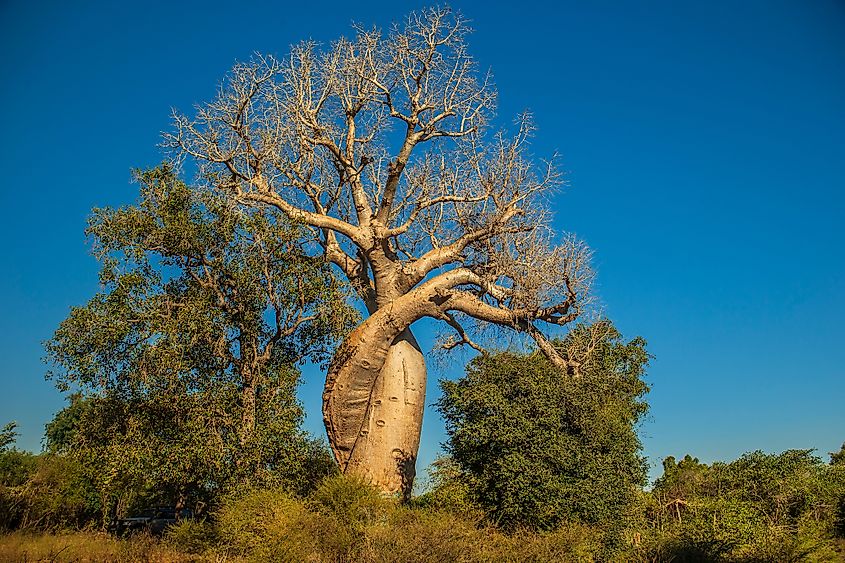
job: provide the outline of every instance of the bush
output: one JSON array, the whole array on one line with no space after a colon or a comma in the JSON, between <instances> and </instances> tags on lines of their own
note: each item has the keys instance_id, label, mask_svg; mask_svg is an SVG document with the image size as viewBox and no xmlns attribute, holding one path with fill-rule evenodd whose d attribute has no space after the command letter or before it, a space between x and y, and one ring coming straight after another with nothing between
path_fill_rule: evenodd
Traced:
<instances>
[{"instance_id":1,"label":"bush","mask_svg":"<svg viewBox=\"0 0 845 563\"><path fill-rule=\"evenodd\" d=\"M510 535L452 512L430 508L401 506L392 499L381 498L372 488L354 479L338 476L326 480L310 498L303 502L278 491L252 491L224 503L217 515L217 532L223 547L229 554L255 561L291 561L385 563L439 563L445 561L478 562L519 562L590 561L597 559L601 544L601 533L581 525L567 525L552 533L540 534L522 530Z\"/></svg>"},{"instance_id":2,"label":"bush","mask_svg":"<svg viewBox=\"0 0 845 563\"><path fill-rule=\"evenodd\" d=\"M383 561L387 563L401 563L409 561L429 562L476 560L471 556L486 548L485 535L474 523L447 512L417 508L397 508L390 515L389 519L384 525L375 527L370 532L367 543L367 559L373 561Z\"/></svg>"},{"instance_id":3,"label":"bush","mask_svg":"<svg viewBox=\"0 0 845 563\"><path fill-rule=\"evenodd\" d=\"M483 516L483 512L473 497L471 477L462 471L451 457L441 457L434 461L428 469L429 475L428 490L423 494L411 500L410 506L446 511L458 515L467 520L475 522L480 521Z\"/></svg>"},{"instance_id":4,"label":"bush","mask_svg":"<svg viewBox=\"0 0 845 563\"><path fill-rule=\"evenodd\" d=\"M376 490L357 479L336 475L325 479L307 500L299 500L282 490L253 490L226 500L216 514L218 534L224 545L235 554L262 561L302 561L315 558L321 561L357 561L362 553L368 528L378 521L383 522L394 501L381 498Z\"/></svg>"},{"instance_id":5,"label":"bush","mask_svg":"<svg viewBox=\"0 0 845 563\"><path fill-rule=\"evenodd\" d=\"M837 560L836 547L833 537L836 531L837 501L845 492L845 482L840 466L825 464L809 450L791 450L775 455L756 452L749 453L730 463L703 464L688 455L678 462L668 457L664 462L664 475L655 482L647 512L650 526L640 551L649 559L687 561L828 561Z\"/></svg>"},{"instance_id":6,"label":"bush","mask_svg":"<svg viewBox=\"0 0 845 563\"><path fill-rule=\"evenodd\" d=\"M358 561L367 533L368 527L377 522L384 522L388 512L397 503L392 499L383 498L377 490L358 478L342 475L337 475L326 478L309 499L309 506L313 511L313 523L317 535L316 540L324 557L339 561Z\"/></svg>"},{"instance_id":7,"label":"bush","mask_svg":"<svg viewBox=\"0 0 845 563\"><path fill-rule=\"evenodd\" d=\"M362 554L362 560L375 562L398 563L409 561L432 563L447 561L476 562L533 562L592 561L598 559L601 549L601 534L595 530L575 524L562 526L554 532L543 533L521 530L506 534L495 528L483 526L479 527L477 522L446 511L420 508L398 507L389 513L388 521L369 530L365 550Z\"/></svg>"},{"instance_id":8,"label":"bush","mask_svg":"<svg viewBox=\"0 0 845 563\"><path fill-rule=\"evenodd\" d=\"M34 473L38 466L38 456L31 453L14 449L0 451L0 486L9 487L16 487L24 484L30 476Z\"/></svg>"},{"instance_id":9,"label":"bush","mask_svg":"<svg viewBox=\"0 0 845 563\"><path fill-rule=\"evenodd\" d=\"M645 480L645 464L639 453L641 446L634 427L648 409L641 398L648 389L641 379L648 358L642 338L625 343L614 327L607 322L576 328L558 347L570 356L582 358L579 377L563 373L540 354L497 353L479 356L470 363L465 376L456 381L441 381L443 396L437 404L446 422L449 439L446 447L459 468L472 482L472 498L487 511L491 521L507 529L526 527L536 530L552 530L569 521L620 530L630 519L637 492Z\"/></svg>"},{"instance_id":10,"label":"bush","mask_svg":"<svg viewBox=\"0 0 845 563\"><path fill-rule=\"evenodd\" d=\"M310 506L318 513L336 519L340 525L356 531L361 531L368 525L376 521L385 511L388 505L392 504L391 500L383 498L377 490L360 479L355 477L338 474L327 478L323 482L310 497Z\"/></svg>"},{"instance_id":11,"label":"bush","mask_svg":"<svg viewBox=\"0 0 845 563\"><path fill-rule=\"evenodd\" d=\"M176 524L168 528L165 535L165 539L167 544L180 551L191 554L199 554L203 553L217 545L218 541L217 531L213 525L203 520L183 519Z\"/></svg>"},{"instance_id":12,"label":"bush","mask_svg":"<svg viewBox=\"0 0 845 563\"><path fill-rule=\"evenodd\" d=\"M80 466L73 460L62 456L47 454L37 456L13 450L0 454L7 461L13 456L22 463L7 472L7 483L17 483L9 486L0 485L0 529L9 529L40 530L79 529L95 518L100 509L99 499L91 485L84 477ZM7 469L14 464L7 464Z\"/></svg>"},{"instance_id":13,"label":"bush","mask_svg":"<svg viewBox=\"0 0 845 563\"><path fill-rule=\"evenodd\" d=\"M231 497L223 502L216 514L217 532L224 547L238 555L249 557L256 560L305 561L315 550L308 511L302 502L292 498L285 492L278 490L256 490L247 492L237 497Z\"/></svg>"}]
</instances>

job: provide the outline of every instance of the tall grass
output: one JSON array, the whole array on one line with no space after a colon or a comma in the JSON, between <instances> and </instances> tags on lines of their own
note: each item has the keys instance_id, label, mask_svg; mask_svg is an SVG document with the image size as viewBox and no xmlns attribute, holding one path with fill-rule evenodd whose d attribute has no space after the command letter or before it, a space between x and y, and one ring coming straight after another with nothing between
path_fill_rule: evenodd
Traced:
<instances>
[{"instance_id":1,"label":"tall grass","mask_svg":"<svg viewBox=\"0 0 845 563\"><path fill-rule=\"evenodd\" d=\"M186 563L212 560L183 552L146 535L138 535L125 539L118 539L105 534L80 531L56 534L16 532L0 535L0 561L7 563L25 563L40 562L63 563L136 563L141 561L155 563Z\"/></svg>"}]
</instances>

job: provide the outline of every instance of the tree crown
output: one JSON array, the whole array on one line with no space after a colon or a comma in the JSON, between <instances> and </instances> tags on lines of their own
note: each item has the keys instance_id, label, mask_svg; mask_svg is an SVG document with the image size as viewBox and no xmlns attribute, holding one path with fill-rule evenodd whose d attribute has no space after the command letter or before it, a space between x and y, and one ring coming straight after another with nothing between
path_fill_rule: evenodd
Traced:
<instances>
[{"instance_id":1,"label":"tree crown","mask_svg":"<svg viewBox=\"0 0 845 563\"><path fill-rule=\"evenodd\" d=\"M535 320L561 326L575 319L588 301L592 274L587 247L573 236L559 237L552 231L546 199L562 181L554 163L535 160L528 149L533 127L529 115L520 117L515 135L489 131L496 95L491 76L480 72L465 43L470 30L462 17L439 7L413 14L387 32L356 27L353 39L340 38L323 51L311 41L295 46L284 60L264 55L235 66L214 100L198 106L193 117L175 114L175 130L165 138L178 157L195 159L207 185L234 195L242 203L268 205L309 226L324 255L343 272L372 312L427 280L438 280L441 299L436 313L427 313L448 322L460 335L453 343L473 344L458 320L462 317L523 330L541 342ZM554 355L554 349L544 342L544 351Z\"/></svg>"}]
</instances>

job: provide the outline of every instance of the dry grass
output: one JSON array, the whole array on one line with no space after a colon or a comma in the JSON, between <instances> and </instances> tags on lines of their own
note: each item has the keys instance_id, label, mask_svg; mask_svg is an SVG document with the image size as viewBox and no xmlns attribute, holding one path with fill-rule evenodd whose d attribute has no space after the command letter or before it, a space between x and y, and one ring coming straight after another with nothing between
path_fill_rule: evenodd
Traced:
<instances>
[{"instance_id":1,"label":"dry grass","mask_svg":"<svg viewBox=\"0 0 845 563\"><path fill-rule=\"evenodd\" d=\"M187 563L225 560L181 553L167 546L156 539L145 535L139 535L126 539L118 539L102 533L82 532L61 533L57 534L39 533L33 534L16 532L0 536L0 561L11 563L53 562L58 563L134 563L143 561L154 563Z\"/></svg>"}]
</instances>

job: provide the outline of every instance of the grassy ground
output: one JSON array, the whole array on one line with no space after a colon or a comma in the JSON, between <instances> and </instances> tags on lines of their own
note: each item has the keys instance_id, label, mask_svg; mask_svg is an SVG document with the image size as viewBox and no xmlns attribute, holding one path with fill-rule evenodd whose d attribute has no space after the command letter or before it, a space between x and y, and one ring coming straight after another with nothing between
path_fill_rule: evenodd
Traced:
<instances>
[{"instance_id":1,"label":"grassy ground","mask_svg":"<svg viewBox=\"0 0 845 563\"><path fill-rule=\"evenodd\" d=\"M538 544L537 538L514 538L513 545L501 545L502 537L475 537L476 546L461 545L452 538L439 538L445 541L436 546L427 541L411 546L412 550L396 553L386 545L379 547L372 545L354 558L325 558L313 553L303 559L291 552L285 557L264 557L256 553L245 559L222 550L209 549L202 555L193 555L172 547L164 541L147 536L139 535L126 539L117 539L104 533L72 532L54 534L16 532L0 535L0 562L17 563L49 562L54 563L135 563L139 562L182 563L239 563L247 561L353 561L380 562L389 561L462 562L540 562L595 561L591 556L581 557L569 550L557 551L548 543ZM617 560L634 562L687 561L692 560L670 556L637 557L634 552ZM799 557L796 561L841 561L845 554L845 541L838 541L839 555L832 558Z\"/></svg>"},{"instance_id":2,"label":"grassy ground","mask_svg":"<svg viewBox=\"0 0 845 563\"><path fill-rule=\"evenodd\" d=\"M477 530L464 526L452 528L411 518L392 528L381 525L370 527L365 535L357 539L336 536L337 530L286 530L280 535L273 533L252 538L255 542L244 540L244 545L216 545L200 550L176 548L172 545L173 539L161 539L140 535L124 539L118 539L102 533L87 532L43 533L13 533L0 535L0 562L19 563L45 562L68 563L75 562L118 563L154 562L169 563L243 563L247 562L334 563L439 563L444 562L467 563L536 563L596 561L590 554L579 554L572 544L576 539L565 533L542 538L534 535L521 535L510 538L490 530Z\"/></svg>"},{"instance_id":3,"label":"grassy ground","mask_svg":"<svg viewBox=\"0 0 845 563\"><path fill-rule=\"evenodd\" d=\"M43 533L32 534L17 532L0 536L0 561L11 563L53 562L58 563L133 563L140 562L183 563L213 561L233 561L229 559L211 559L179 552L169 547L158 540L149 536L139 535L126 539L118 539L103 533L83 532L60 533L55 535Z\"/></svg>"}]
</instances>

